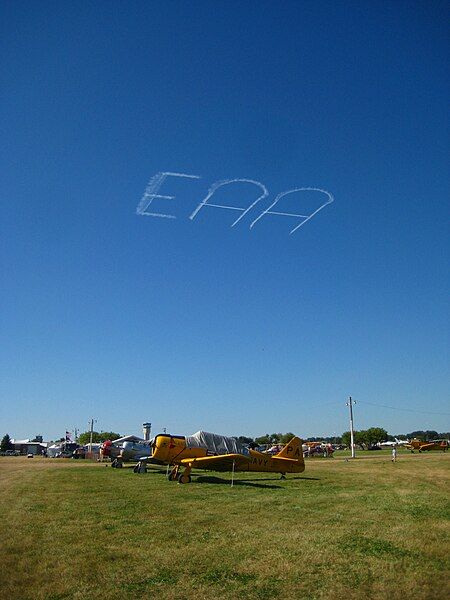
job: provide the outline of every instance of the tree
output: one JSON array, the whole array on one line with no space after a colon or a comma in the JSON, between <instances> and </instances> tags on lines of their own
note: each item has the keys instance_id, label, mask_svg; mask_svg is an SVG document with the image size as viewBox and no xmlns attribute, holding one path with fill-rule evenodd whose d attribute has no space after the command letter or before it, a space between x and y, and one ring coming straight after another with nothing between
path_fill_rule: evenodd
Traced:
<instances>
[{"instance_id":1,"label":"tree","mask_svg":"<svg viewBox=\"0 0 450 600\"><path fill-rule=\"evenodd\" d=\"M378 427L373 427L366 430L354 430L354 444L359 446L363 449L369 447L387 439L388 435L387 431L385 429ZM349 447L350 447L351 443L351 439L350 432L348 431L342 434L342 443Z\"/></svg>"},{"instance_id":2,"label":"tree","mask_svg":"<svg viewBox=\"0 0 450 600\"><path fill-rule=\"evenodd\" d=\"M248 444L253 443L254 439L246 436L239 436L237 439L238 442L242 444Z\"/></svg>"},{"instance_id":3,"label":"tree","mask_svg":"<svg viewBox=\"0 0 450 600\"><path fill-rule=\"evenodd\" d=\"M296 435L290 432L288 432L286 433L281 435L280 439L280 443L285 444L286 444Z\"/></svg>"},{"instance_id":4,"label":"tree","mask_svg":"<svg viewBox=\"0 0 450 600\"><path fill-rule=\"evenodd\" d=\"M414 438L416 438L422 441L427 441L439 438L440 437L446 437L443 435L438 433L437 431L433 430L417 430L406 434L409 439Z\"/></svg>"},{"instance_id":5,"label":"tree","mask_svg":"<svg viewBox=\"0 0 450 600\"><path fill-rule=\"evenodd\" d=\"M14 447L11 441L9 434L5 434L2 439L0 443L0 450L3 452L14 449Z\"/></svg>"},{"instance_id":6,"label":"tree","mask_svg":"<svg viewBox=\"0 0 450 600\"><path fill-rule=\"evenodd\" d=\"M366 446L368 445L367 440L366 431L364 430L355 430L354 433L354 444L360 446L361 449L364 449L365 444Z\"/></svg>"},{"instance_id":7,"label":"tree","mask_svg":"<svg viewBox=\"0 0 450 600\"><path fill-rule=\"evenodd\" d=\"M342 438L342 442L345 446L350 447L351 441L351 436L350 431L347 431L343 433L341 437Z\"/></svg>"},{"instance_id":8,"label":"tree","mask_svg":"<svg viewBox=\"0 0 450 600\"><path fill-rule=\"evenodd\" d=\"M107 440L113 441L118 438L122 437L121 434L113 432L102 432L92 431L92 443L101 443ZM79 437L79 445L85 445L90 443L90 430L80 434Z\"/></svg>"},{"instance_id":9,"label":"tree","mask_svg":"<svg viewBox=\"0 0 450 600\"><path fill-rule=\"evenodd\" d=\"M259 445L267 444L271 443L271 436L268 435L270 434L266 434L266 435L255 438L255 443Z\"/></svg>"},{"instance_id":10,"label":"tree","mask_svg":"<svg viewBox=\"0 0 450 600\"><path fill-rule=\"evenodd\" d=\"M375 445L386 440L388 436L388 434L386 430L382 428L378 427L372 427L365 431L365 441L368 447Z\"/></svg>"}]
</instances>

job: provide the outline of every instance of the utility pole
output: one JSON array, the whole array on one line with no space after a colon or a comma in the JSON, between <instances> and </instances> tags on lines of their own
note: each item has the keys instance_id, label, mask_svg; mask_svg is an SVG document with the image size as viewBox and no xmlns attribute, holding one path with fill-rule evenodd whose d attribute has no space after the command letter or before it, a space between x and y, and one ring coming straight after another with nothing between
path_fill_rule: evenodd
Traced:
<instances>
[{"instance_id":1,"label":"utility pole","mask_svg":"<svg viewBox=\"0 0 450 600\"><path fill-rule=\"evenodd\" d=\"M350 419L350 425L351 447L351 458L355 458L354 437L353 411L353 405L357 403L352 398L350 395L348 402L345 404L349 407Z\"/></svg>"},{"instance_id":2,"label":"utility pole","mask_svg":"<svg viewBox=\"0 0 450 600\"><path fill-rule=\"evenodd\" d=\"M93 434L93 430L94 422L97 422L92 417L89 423L90 425L90 439L89 448L89 452L92 456L92 452Z\"/></svg>"}]
</instances>

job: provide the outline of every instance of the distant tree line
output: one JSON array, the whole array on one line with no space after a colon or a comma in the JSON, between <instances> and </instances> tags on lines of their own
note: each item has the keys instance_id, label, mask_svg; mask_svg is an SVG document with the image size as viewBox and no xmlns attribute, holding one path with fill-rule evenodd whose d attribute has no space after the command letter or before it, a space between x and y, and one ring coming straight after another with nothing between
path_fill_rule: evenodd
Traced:
<instances>
[{"instance_id":1,"label":"distant tree line","mask_svg":"<svg viewBox=\"0 0 450 600\"><path fill-rule=\"evenodd\" d=\"M437 439L450 439L450 432L443 432L439 433L434 430L418 430L409 433L403 434L399 434L395 437L398 439L409 439L416 438L422 441L427 441ZM389 440L394 441L394 436L389 436Z\"/></svg>"},{"instance_id":2,"label":"distant tree line","mask_svg":"<svg viewBox=\"0 0 450 600\"><path fill-rule=\"evenodd\" d=\"M434 430L419 430L404 434L390 435L384 428L378 427L372 427L366 430L360 430L354 431L354 443L364 449L384 441L395 441L395 439L403 440L416 438L422 441L427 441L437 439L450 439L450 432L438 432ZM240 443L245 444L255 443L259 445L286 444L295 434L291 432L285 433L277 433L267 434L254 438L246 436L235 437ZM309 437L304 441L315 442L324 442L328 443L350 445L350 432L346 431L340 436L313 436ZM92 443L102 443L107 440L113 441L121 437L121 434L115 432L93 431L92 438ZM0 443L0 451L4 452L10 450L14 447L8 434L5 434ZM90 430L80 434L77 440L79 444L84 445L89 444L90 440ZM64 442L66 438L61 438L56 442Z\"/></svg>"},{"instance_id":3,"label":"distant tree line","mask_svg":"<svg viewBox=\"0 0 450 600\"><path fill-rule=\"evenodd\" d=\"M433 430L419 430L404 434L399 434L395 436L391 435L382 427L372 427L365 430L354 430L354 443L364 449L375 445L385 441L395 441L395 439L405 440L415 438L425 441L436 439L450 439L450 432L443 432L439 433ZM293 433L289 432L284 434L280 433L267 434L253 438L245 436L238 436L238 441L245 444L254 443L259 445L276 444L284 444L294 437ZM350 432L346 431L341 436L312 436L304 439L308 442L323 442L350 446Z\"/></svg>"},{"instance_id":4,"label":"distant tree line","mask_svg":"<svg viewBox=\"0 0 450 600\"><path fill-rule=\"evenodd\" d=\"M305 437L305 441L310 442L323 442L335 444L342 444L342 436L339 436L335 435L333 436L314 436L306 438Z\"/></svg>"},{"instance_id":5,"label":"distant tree line","mask_svg":"<svg viewBox=\"0 0 450 600\"><path fill-rule=\"evenodd\" d=\"M113 441L121 437L121 434L114 432L108 432L102 431L103 432L92 431L92 443L102 443L108 440ZM90 443L90 435L91 435L90 431L82 432L78 437L78 444L85 445Z\"/></svg>"},{"instance_id":6,"label":"distant tree line","mask_svg":"<svg viewBox=\"0 0 450 600\"><path fill-rule=\"evenodd\" d=\"M380 427L374 427L364 430L354 431L354 443L362 448L369 448L379 443L387 440L388 434L386 430ZM342 443L347 446L350 446L351 442L351 436L349 431L347 431L342 434Z\"/></svg>"},{"instance_id":7,"label":"distant tree line","mask_svg":"<svg viewBox=\"0 0 450 600\"><path fill-rule=\"evenodd\" d=\"M289 441L294 437L294 433L289 432L287 433L278 433L266 434L260 437L252 438L241 436L237 439L242 443L255 443L259 445L268 444L285 444Z\"/></svg>"}]
</instances>

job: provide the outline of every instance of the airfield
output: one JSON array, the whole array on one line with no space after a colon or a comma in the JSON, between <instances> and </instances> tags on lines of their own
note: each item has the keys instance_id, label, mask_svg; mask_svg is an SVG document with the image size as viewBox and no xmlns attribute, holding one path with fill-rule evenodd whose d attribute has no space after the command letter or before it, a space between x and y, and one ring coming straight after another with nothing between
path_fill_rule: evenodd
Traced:
<instances>
[{"instance_id":1,"label":"airfield","mask_svg":"<svg viewBox=\"0 0 450 600\"><path fill-rule=\"evenodd\" d=\"M379 452L360 452L354 461L343 451L331 459L307 459L305 473L289 475L285 481L266 473L235 473L234 486L230 487L230 474L194 471L192 484L187 486L166 480L165 469L152 468L145 474L134 474L132 468L112 469L106 464L66 459L0 457L0 541L0 587L4 598L20 600L52 600L98 598L207 599L218 597L225 599L396 599L445 597L450 591L450 453L412 454L402 449L394 465L388 450Z\"/></svg>"}]
</instances>

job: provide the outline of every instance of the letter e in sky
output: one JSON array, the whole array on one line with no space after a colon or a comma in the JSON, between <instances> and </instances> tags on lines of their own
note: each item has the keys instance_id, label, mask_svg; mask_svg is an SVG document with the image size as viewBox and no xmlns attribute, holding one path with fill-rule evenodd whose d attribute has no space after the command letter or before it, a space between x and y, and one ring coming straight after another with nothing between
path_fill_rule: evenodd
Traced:
<instances>
[{"instance_id":1,"label":"letter e in sky","mask_svg":"<svg viewBox=\"0 0 450 600\"><path fill-rule=\"evenodd\" d=\"M198 176L186 174L169 172L159 172L150 179L144 194L136 209L136 214L141 215L174 219L176 219L174 215L149 212L147 210L153 201L154 199L173 200L176 196L161 195L157 193L165 180L168 176L175 177L182 177L192 179L200 179L200 177Z\"/></svg>"}]
</instances>

